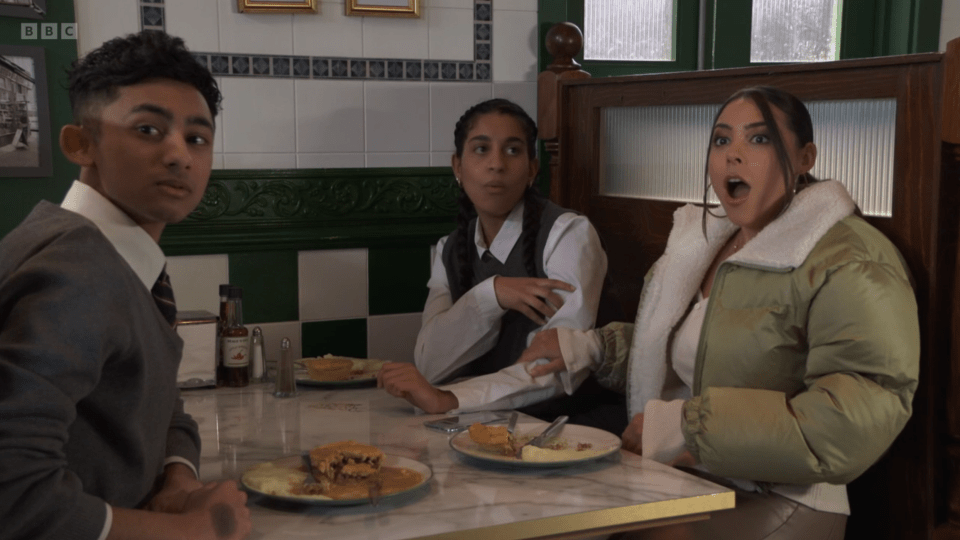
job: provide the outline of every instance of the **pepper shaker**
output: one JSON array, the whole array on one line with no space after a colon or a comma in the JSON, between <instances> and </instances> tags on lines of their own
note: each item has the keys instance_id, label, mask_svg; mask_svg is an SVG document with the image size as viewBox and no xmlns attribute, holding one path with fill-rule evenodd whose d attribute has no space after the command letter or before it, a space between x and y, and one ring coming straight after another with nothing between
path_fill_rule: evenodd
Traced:
<instances>
[{"instance_id":1,"label":"pepper shaker","mask_svg":"<svg viewBox=\"0 0 960 540\"><path fill-rule=\"evenodd\" d=\"M293 360L289 354L290 342L288 338L282 338L281 345L280 358L277 369L274 396L280 398L293 397L297 395L296 385L295 381Z\"/></svg>"}]
</instances>

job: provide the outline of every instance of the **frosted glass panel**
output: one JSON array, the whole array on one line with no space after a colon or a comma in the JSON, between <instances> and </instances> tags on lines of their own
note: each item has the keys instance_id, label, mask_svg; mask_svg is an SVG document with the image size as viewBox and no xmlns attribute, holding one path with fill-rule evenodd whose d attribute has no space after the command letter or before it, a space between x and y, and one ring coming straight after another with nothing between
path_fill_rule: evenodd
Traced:
<instances>
[{"instance_id":1,"label":"frosted glass panel","mask_svg":"<svg viewBox=\"0 0 960 540\"><path fill-rule=\"evenodd\" d=\"M830 61L839 59L840 17L842 10L842 0L753 0L752 11L751 62L809 62Z\"/></svg>"},{"instance_id":2,"label":"frosted glass panel","mask_svg":"<svg viewBox=\"0 0 960 540\"><path fill-rule=\"evenodd\" d=\"M701 202L705 186L704 167L711 124L719 105L698 105L694 106L612 107L603 109L602 147L600 181L601 195L685 202ZM816 165L811 172L815 177L836 179L845 184L865 215L890 216L892 212L893 166L896 108L895 99L811 102L806 103L814 122L814 138L819 151ZM711 191L709 201L717 202Z\"/></svg>"},{"instance_id":3,"label":"frosted glass panel","mask_svg":"<svg viewBox=\"0 0 960 540\"><path fill-rule=\"evenodd\" d=\"M674 61L674 32L675 0L584 0L584 58L590 60L659 61Z\"/></svg>"}]
</instances>

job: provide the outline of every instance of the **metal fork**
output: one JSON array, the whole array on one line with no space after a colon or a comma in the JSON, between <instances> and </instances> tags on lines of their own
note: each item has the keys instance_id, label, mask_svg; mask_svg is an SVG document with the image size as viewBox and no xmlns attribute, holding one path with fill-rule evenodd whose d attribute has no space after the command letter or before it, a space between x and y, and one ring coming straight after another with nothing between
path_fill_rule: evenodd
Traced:
<instances>
[{"instance_id":1,"label":"metal fork","mask_svg":"<svg viewBox=\"0 0 960 540\"><path fill-rule=\"evenodd\" d=\"M519 413L516 411L512 411L509 417L507 428L508 433L513 434L515 430L518 419Z\"/></svg>"}]
</instances>

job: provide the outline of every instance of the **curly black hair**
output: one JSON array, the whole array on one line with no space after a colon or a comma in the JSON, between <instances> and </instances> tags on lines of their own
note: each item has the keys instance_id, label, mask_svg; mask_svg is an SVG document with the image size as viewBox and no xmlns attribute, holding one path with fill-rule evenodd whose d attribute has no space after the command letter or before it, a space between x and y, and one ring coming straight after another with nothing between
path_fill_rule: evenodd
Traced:
<instances>
[{"instance_id":1,"label":"curly black hair","mask_svg":"<svg viewBox=\"0 0 960 540\"><path fill-rule=\"evenodd\" d=\"M479 117L488 114L500 114L512 117L517 121L524 132L529 159L536 160L536 142L538 130L534 121L522 107L507 99L495 98L478 103L467 110L456 124L454 132L456 155L462 157L467 136ZM529 276L536 277L537 271L535 262L536 244L544 204L536 188L530 185L524 192L524 210L521 241L525 268ZM472 288L473 268L467 263L469 246L473 245L472 238L468 236L469 224L476 215L475 207L461 186L458 200L460 211L457 217L458 229L463 240L457 246L456 254L460 263L459 282L464 291Z\"/></svg>"},{"instance_id":2,"label":"curly black hair","mask_svg":"<svg viewBox=\"0 0 960 540\"><path fill-rule=\"evenodd\" d=\"M182 39L157 30L145 30L138 33L111 39L98 48L73 62L67 73L69 96L75 124L79 125L94 114L93 107L110 102L117 98L119 88L133 85L152 79L170 79L191 85L199 91L208 105L211 115L215 118L220 109L221 95L217 84L210 72L187 49Z\"/></svg>"}]
</instances>

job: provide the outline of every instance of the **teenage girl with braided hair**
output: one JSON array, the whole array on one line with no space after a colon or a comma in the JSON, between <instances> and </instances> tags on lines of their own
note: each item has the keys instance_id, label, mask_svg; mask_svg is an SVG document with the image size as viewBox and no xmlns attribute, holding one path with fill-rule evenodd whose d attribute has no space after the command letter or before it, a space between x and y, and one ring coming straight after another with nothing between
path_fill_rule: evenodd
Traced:
<instances>
[{"instance_id":1,"label":"teenage girl with braided hair","mask_svg":"<svg viewBox=\"0 0 960 540\"><path fill-rule=\"evenodd\" d=\"M541 198L533 186L538 172L535 122L517 105L505 99L493 99L478 104L466 111L456 125L452 167L461 191L457 230L438 242L428 285L429 290L415 352L415 364L387 364L378 377L379 386L430 413L528 407L525 412L547 418L566 413L576 421L621 432L627 418L623 396L600 388L586 372L534 378L515 362L536 333L547 328L571 325L585 330L615 317L616 304L605 288L607 260L596 231L586 218ZM473 377L438 389L432 385L463 377Z\"/></svg>"}]
</instances>

